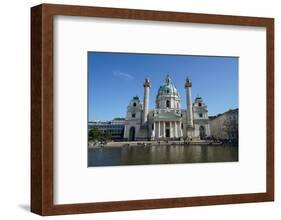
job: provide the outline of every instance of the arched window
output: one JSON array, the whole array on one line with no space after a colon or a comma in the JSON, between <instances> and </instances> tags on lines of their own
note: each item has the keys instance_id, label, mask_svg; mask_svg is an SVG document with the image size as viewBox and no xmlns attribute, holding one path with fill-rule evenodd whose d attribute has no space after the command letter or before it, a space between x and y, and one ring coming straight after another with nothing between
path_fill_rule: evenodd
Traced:
<instances>
[{"instance_id":1,"label":"arched window","mask_svg":"<svg viewBox=\"0 0 281 220\"><path fill-rule=\"evenodd\" d=\"M169 93L169 89L167 89L167 95Z\"/></svg>"},{"instance_id":2,"label":"arched window","mask_svg":"<svg viewBox=\"0 0 281 220\"><path fill-rule=\"evenodd\" d=\"M166 102L166 108L170 108L170 101L168 99Z\"/></svg>"},{"instance_id":3,"label":"arched window","mask_svg":"<svg viewBox=\"0 0 281 220\"><path fill-rule=\"evenodd\" d=\"M202 105L202 103L198 103L198 106L201 107Z\"/></svg>"},{"instance_id":4,"label":"arched window","mask_svg":"<svg viewBox=\"0 0 281 220\"><path fill-rule=\"evenodd\" d=\"M136 105L135 101L133 104L134 108Z\"/></svg>"}]
</instances>

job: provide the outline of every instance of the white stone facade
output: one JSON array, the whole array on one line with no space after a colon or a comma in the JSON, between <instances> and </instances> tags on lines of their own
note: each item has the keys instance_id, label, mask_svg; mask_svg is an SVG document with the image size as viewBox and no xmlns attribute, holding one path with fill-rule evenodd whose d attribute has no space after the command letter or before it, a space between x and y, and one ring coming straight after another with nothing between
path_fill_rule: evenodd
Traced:
<instances>
[{"instance_id":1,"label":"white stone facade","mask_svg":"<svg viewBox=\"0 0 281 220\"><path fill-rule=\"evenodd\" d=\"M131 141L138 140L158 140L165 139L177 140L182 139L195 140L204 139L210 135L210 129L207 106L206 106L201 97L197 97L192 104L191 86L192 87L191 81L188 78L185 83L186 93L186 102L187 104L186 109L181 109L180 102L180 96L170 77L167 76L164 84L159 87L156 99L156 108L154 109L148 110L149 96L151 85L150 81L145 78L144 85L144 102L143 106L138 96L133 98L128 104L125 122L124 139Z\"/></svg>"}]
</instances>

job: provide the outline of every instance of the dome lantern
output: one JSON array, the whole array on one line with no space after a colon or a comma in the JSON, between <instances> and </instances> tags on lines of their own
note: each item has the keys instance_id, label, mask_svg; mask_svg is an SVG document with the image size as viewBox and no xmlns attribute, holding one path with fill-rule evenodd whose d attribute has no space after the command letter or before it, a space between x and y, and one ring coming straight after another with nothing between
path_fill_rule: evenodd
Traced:
<instances>
[{"instance_id":1,"label":"dome lantern","mask_svg":"<svg viewBox=\"0 0 281 220\"><path fill-rule=\"evenodd\" d=\"M170 84L171 83L171 79L169 75L170 74L167 74L166 79L167 80L165 80L167 84Z\"/></svg>"},{"instance_id":2,"label":"dome lantern","mask_svg":"<svg viewBox=\"0 0 281 220\"><path fill-rule=\"evenodd\" d=\"M192 87L192 84L188 77L187 76L185 84L185 88L190 87Z\"/></svg>"}]
</instances>

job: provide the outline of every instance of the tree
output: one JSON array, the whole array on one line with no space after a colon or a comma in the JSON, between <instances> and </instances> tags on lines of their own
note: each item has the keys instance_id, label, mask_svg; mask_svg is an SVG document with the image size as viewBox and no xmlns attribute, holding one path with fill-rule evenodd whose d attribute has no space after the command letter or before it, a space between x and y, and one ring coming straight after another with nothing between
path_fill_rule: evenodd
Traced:
<instances>
[{"instance_id":1,"label":"tree","mask_svg":"<svg viewBox=\"0 0 281 220\"><path fill-rule=\"evenodd\" d=\"M234 117L227 117L227 118L224 123L225 129L227 135L229 140L231 140L235 142L238 142L238 120L234 119Z\"/></svg>"},{"instance_id":2,"label":"tree","mask_svg":"<svg viewBox=\"0 0 281 220\"><path fill-rule=\"evenodd\" d=\"M111 138L111 137L110 133L106 131L102 132L97 128L91 128L93 129L89 130L88 136L89 140L93 141L97 141L102 142L106 144Z\"/></svg>"},{"instance_id":3,"label":"tree","mask_svg":"<svg viewBox=\"0 0 281 220\"><path fill-rule=\"evenodd\" d=\"M111 137L110 133L109 133L105 131L104 133L101 133L99 140L100 141L105 143L106 144L111 138Z\"/></svg>"},{"instance_id":4,"label":"tree","mask_svg":"<svg viewBox=\"0 0 281 220\"><path fill-rule=\"evenodd\" d=\"M88 134L89 140L91 140L95 141L100 139L101 133L99 129L97 128L94 128L90 129L90 130Z\"/></svg>"}]
</instances>

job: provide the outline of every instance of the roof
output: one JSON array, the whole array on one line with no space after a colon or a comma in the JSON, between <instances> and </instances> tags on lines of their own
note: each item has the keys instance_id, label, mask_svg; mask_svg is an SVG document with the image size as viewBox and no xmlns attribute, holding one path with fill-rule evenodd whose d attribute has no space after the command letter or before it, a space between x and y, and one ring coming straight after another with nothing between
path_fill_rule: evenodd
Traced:
<instances>
[{"instance_id":1,"label":"roof","mask_svg":"<svg viewBox=\"0 0 281 220\"><path fill-rule=\"evenodd\" d=\"M117 117L112 120L125 120L125 118L121 117Z\"/></svg>"},{"instance_id":2,"label":"roof","mask_svg":"<svg viewBox=\"0 0 281 220\"><path fill-rule=\"evenodd\" d=\"M166 78L165 83L159 87L157 96L167 94L174 94L179 96L179 94L176 88L172 82L172 81L169 75L167 75Z\"/></svg>"},{"instance_id":3,"label":"roof","mask_svg":"<svg viewBox=\"0 0 281 220\"><path fill-rule=\"evenodd\" d=\"M226 114L234 113L238 113L239 109L237 108L235 109L230 109L227 111L223 113L218 114L214 116L209 116L209 119L212 120Z\"/></svg>"}]
</instances>

